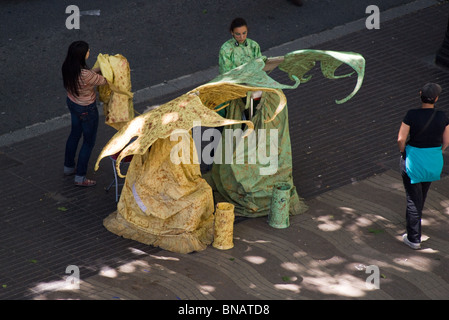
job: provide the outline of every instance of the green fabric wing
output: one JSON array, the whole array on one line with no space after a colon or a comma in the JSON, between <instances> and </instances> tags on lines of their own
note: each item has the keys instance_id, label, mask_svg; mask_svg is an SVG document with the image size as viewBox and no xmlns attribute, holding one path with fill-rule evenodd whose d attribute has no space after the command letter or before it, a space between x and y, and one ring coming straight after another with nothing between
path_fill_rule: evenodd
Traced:
<instances>
[{"instance_id":1,"label":"green fabric wing","mask_svg":"<svg viewBox=\"0 0 449 320\"><path fill-rule=\"evenodd\" d=\"M268 58L268 60L273 59L278 59L282 62L277 67L288 74L291 80L295 82L293 85L282 84L270 77L264 69L267 58L263 57L255 59L228 72L220 75L213 79L210 83L223 82L227 82L258 87L266 87L276 89L296 89L300 83L307 83L313 76L306 74L315 66L318 61L320 62L322 74L329 79L336 79L348 77L357 72L357 82L355 88L349 95L342 99L335 100L336 104L341 104L352 98L362 86L365 70L365 60L363 56L357 53L351 52L344 52L324 50L305 49L291 52L282 57ZM335 75L335 71L344 63L355 71L342 75Z\"/></svg>"},{"instance_id":2,"label":"green fabric wing","mask_svg":"<svg viewBox=\"0 0 449 320\"><path fill-rule=\"evenodd\" d=\"M365 60L363 56L357 53L305 49L291 52L284 56L284 61L279 64L278 68L287 73L292 80L300 79L301 83L307 82L313 77L306 74L316 65L316 61L320 61L322 74L327 78L334 79L350 77L354 72L338 76L335 75L335 71L343 64L346 64L352 68L357 74L357 82L353 91L346 97L335 101L337 104L341 104L352 98L358 91L361 88L365 71Z\"/></svg>"},{"instance_id":3,"label":"green fabric wing","mask_svg":"<svg viewBox=\"0 0 449 320\"><path fill-rule=\"evenodd\" d=\"M301 81L293 74L290 78L296 83L292 85L288 85L282 84L276 81L269 76L264 70L266 57L262 57L260 58L254 59L244 64L225 73L218 76L209 82L210 83L228 82L238 84L245 84L249 86L260 87L266 87L276 89L294 89L298 87Z\"/></svg>"}]
</instances>

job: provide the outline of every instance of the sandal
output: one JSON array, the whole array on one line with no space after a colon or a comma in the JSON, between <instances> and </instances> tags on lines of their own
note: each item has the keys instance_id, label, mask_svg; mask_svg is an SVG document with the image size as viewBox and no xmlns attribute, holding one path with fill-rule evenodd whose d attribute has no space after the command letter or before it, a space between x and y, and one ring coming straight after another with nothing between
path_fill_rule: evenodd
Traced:
<instances>
[{"instance_id":1,"label":"sandal","mask_svg":"<svg viewBox=\"0 0 449 320\"><path fill-rule=\"evenodd\" d=\"M85 187L89 187L94 186L96 185L96 181L95 180L91 180L86 178L82 181L84 182L74 182L75 186Z\"/></svg>"}]
</instances>

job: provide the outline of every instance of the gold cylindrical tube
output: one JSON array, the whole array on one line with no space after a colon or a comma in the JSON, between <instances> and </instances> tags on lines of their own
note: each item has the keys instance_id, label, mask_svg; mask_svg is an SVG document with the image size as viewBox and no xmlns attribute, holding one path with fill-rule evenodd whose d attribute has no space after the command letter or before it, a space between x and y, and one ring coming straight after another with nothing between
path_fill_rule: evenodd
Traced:
<instances>
[{"instance_id":1,"label":"gold cylindrical tube","mask_svg":"<svg viewBox=\"0 0 449 320\"><path fill-rule=\"evenodd\" d=\"M224 250L230 249L234 246L233 241L234 212L234 205L230 203L225 202L221 202L216 205L215 219L214 226L214 236L213 247Z\"/></svg>"}]
</instances>

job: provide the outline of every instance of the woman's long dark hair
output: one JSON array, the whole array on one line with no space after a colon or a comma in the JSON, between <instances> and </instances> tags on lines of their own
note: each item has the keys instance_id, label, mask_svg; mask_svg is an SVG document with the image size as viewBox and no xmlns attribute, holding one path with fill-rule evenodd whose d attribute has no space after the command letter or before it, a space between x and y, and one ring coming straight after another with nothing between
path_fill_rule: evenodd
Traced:
<instances>
[{"instance_id":1,"label":"woman's long dark hair","mask_svg":"<svg viewBox=\"0 0 449 320\"><path fill-rule=\"evenodd\" d=\"M79 86L78 79L81 73L81 69L88 69L85 58L87 53L89 49L89 45L84 41L75 41L69 46L66 58L62 66L62 72L64 88L71 93L77 96L79 95Z\"/></svg>"}]
</instances>

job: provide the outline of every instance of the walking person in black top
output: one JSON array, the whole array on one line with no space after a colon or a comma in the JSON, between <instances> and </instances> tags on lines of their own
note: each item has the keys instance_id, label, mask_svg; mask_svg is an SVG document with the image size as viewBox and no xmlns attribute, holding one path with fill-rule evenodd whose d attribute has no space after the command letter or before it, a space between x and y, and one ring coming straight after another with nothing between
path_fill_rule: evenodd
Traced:
<instances>
[{"instance_id":1,"label":"walking person in black top","mask_svg":"<svg viewBox=\"0 0 449 320\"><path fill-rule=\"evenodd\" d=\"M406 211L406 227L407 233L403 235L403 242L413 249L420 249L421 237L421 222L422 212L428 191L432 181L439 180L442 171L443 163L443 159L442 152L449 146L449 119L443 111L436 111L434 105L438 100L441 92L441 88L438 84L432 83L428 83L421 89L420 94L422 103L421 108L409 110L405 116L399 130L397 142L401 153L400 168L406 195L407 204ZM409 135L409 141L406 140Z\"/></svg>"}]
</instances>

